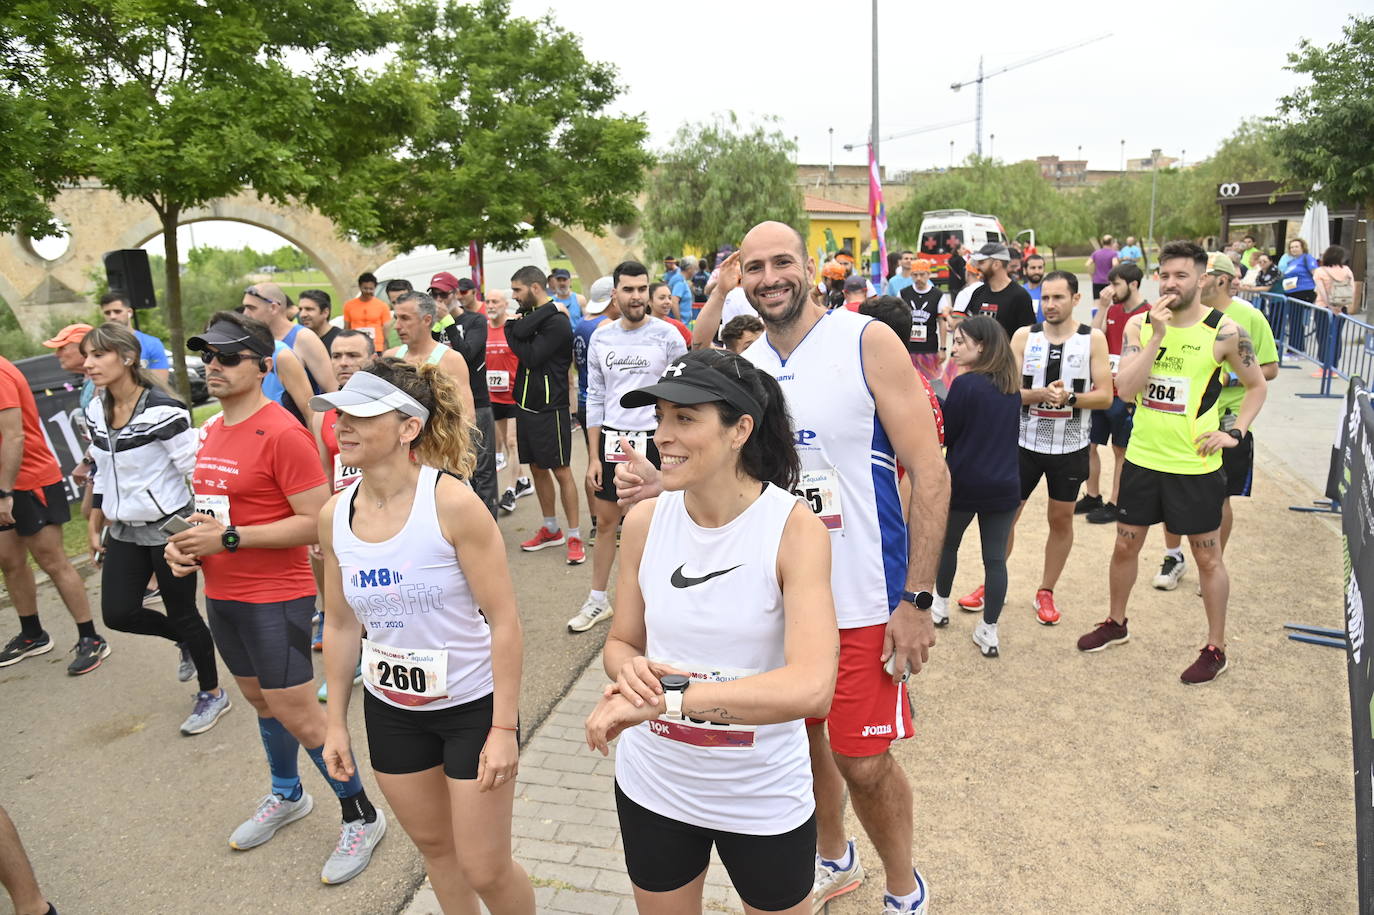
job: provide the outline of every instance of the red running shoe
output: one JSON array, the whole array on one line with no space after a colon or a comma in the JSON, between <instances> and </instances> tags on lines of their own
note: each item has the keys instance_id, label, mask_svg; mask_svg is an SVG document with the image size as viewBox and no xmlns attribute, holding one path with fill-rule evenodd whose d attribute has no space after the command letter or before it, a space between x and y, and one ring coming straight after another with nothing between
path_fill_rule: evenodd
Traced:
<instances>
[{"instance_id":1,"label":"red running shoe","mask_svg":"<svg viewBox=\"0 0 1374 915\"><path fill-rule=\"evenodd\" d=\"M529 552L538 551L548 547L565 544L565 537L561 529L551 533L542 525L533 537L526 541L521 543L521 549Z\"/></svg>"},{"instance_id":2,"label":"red running shoe","mask_svg":"<svg viewBox=\"0 0 1374 915\"><path fill-rule=\"evenodd\" d=\"M567 564L572 565L576 565L584 563L586 558L583 542L579 537L569 537L567 540Z\"/></svg>"},{"instance_id":3,"label":"red running shoe","mask_svg":"<svg viewBox=\"0 0 1374 915\"><path fill-rule=\"evenodd\" d=\"M1038 622L1047 626L1057 625L1062 617L1055 604L1052 591L1047 589L1039 589L1035 595L1033 606L1036 611Z\"/></svg>"},{"instance_id":4,"label":"red running shoe","mask_svg":"<svg viewBox=\"0 0 1374 915\"><path fill-rule=\"evenodd\" d=\"M980 585L972 592L956 601L960 608L966 612L975 613L984 610L984 585Z\"/></svg>"}]
</instances>

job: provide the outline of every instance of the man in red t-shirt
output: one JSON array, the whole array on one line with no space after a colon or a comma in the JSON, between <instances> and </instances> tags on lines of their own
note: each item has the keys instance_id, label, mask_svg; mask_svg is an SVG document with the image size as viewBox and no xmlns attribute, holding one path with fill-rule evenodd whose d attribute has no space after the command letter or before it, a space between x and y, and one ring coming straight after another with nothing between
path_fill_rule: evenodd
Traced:
<instances>
[{"instance_id":1,"label":"man in red t-shirt","mask_svg":"<svg viewBox=\"0 0 1374 915\"><path fill-rule=\"evenodd\" d=\"M509 298L503 290L492 289L487 291L484 303L488 320L486 344L486 372L494 422L498 472L506 471L510 484L503 488L498 504L502 511L508 514L514 512L517 496L533 492L528 465L519 463L514 432L516 410L513 387L519 364L506 339L505 327L509 314Z\"/></svg>"},{"instance_id":2,"label":"man in red t-shirt","mask_svg":"<svg viewBox=\"0 0 1374 915\"><path fill-rule=\"evenodd\" d=\"M79 638L68 673L75 676L93 671L110 652L109 644L95 629L83 581L67 557L62 540L62 527L70 518L67 488L57 461L46 442L34 397L25 378L14 364L0 356L0 570L21 623L21 633L9 641L0 652L0 668L52 650L53 640L43 629L38 613L36 583L27 561L28 554L49 575L77 626Z\"/></svg>"},{"instance_id":3,"label":"man in red t-shirt","mask_svg":"<svg viewBox=\"0 0 1374 915\"><path fill-rule=\"evenodd\" d=\"M1089 474L1084 495L1076 503L1075 514L1086 514L1089 523L1100 524L1114 523L1117 519L1117 502L1126 449L1133 426L1134 403L1123 401L1115 392L1109 409L1091 411L1090 460ZM1102 288L1092 325L1106 335L1113 379L1117 376L1126 325L1132 317L1150 308L1149 303L1143 300L1139 289L1144 273L1135 263L1121 263L1108 272L1108 283ZM1101 462L1097 448L1110 442L1113 450L1115 469L1111 500L1104 503L1101 496Z\"/></svg>"},{"instance_id":4,"label":"man in red t-shirt","mask_svg":"<svg viewBox=\"0 0 1374 915\"><path fill-rule=\"evenodd\" d=\"M231 847L244 851L269 841L278 829L310 813L314 801L304 791L296 768L301 743L340 801L344 818L340 841L323 868L323 883L341 883L361 873L385 830L385 819L369 801L356 773L346 782L330 778L322 755L327 719L314 694L309 632L317 594L306 548L318 540L318 516L330 493L312 436L289 412L263 394L261 385L274 351L274 338L265 324L232 312L217 312L204 333L187 341L188 348L203 353L208 391L220 401L224 411L203 426L193 479L195 511L188 519L194 526L171 537L165 555L178 576L203 570L209 624L222 657L244 697L254 706L271 774L271 789L229 839Z\"/></svg>"}]
</instances>

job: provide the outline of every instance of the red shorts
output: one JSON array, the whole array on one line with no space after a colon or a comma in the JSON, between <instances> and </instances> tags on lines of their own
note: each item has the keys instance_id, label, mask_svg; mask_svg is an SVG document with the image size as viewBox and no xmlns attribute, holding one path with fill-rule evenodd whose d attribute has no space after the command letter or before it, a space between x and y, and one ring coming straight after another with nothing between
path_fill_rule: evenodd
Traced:
<instances>
[{"instance_id":1,"label":"red shorts","mask_svg":"<svg viewBox=\"0 0 1374 915\"><path fill-rule=\"evenodd\" d=\"M859 758L877 756L887 751L891 742L912 736L913 727L911 707L905 682L893 684L881 661L886 624L840 630L840 652L835 692L828 717L824 719L807 719L808 726L826 722L831 750L843 756Z\"/></svg>"}]
</instances>

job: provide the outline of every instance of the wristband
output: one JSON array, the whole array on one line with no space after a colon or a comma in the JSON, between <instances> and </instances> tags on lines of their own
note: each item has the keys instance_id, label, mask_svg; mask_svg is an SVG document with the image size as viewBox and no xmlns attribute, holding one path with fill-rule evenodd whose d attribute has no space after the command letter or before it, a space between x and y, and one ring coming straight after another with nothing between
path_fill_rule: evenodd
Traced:
<instances>
[{"instance_id":1,"label":"wristband","mask_svg":"<svg viewBox=\"0 0 1374 915\"><path fill-rule=\"evenodd\" d=\"M513 732L517 732L519 728L513 727L508 727L496 725L491 725L491 729L496 729L509 731Z\"/></svg>"}]
</instances>

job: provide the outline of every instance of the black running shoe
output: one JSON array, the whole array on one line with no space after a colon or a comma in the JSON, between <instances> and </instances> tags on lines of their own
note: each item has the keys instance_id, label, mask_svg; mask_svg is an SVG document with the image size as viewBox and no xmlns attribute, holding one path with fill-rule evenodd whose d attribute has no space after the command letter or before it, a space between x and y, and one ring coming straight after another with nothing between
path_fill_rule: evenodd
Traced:
<instances>
[{"instance_id":1,"label":"black running shoe","mask_svg":"<svg viewBox=\"0 0 1374 915\"><path fill-rule=\"evenodd\" d=\"M1119 511L1117 507L1114 503L1108 502L1088 512L1086 520L1091 524L1105 524L1114 523L1119 520Z\"/></svg>"},{"instance_id":2,"label":"black running shoe","mask_svg":"<svg viewBox=\"0 0 1374 915\"><path fill-rule=\"evenodd\" d=\"M69 675L76 676L91 672L101 665L102 660L109 655L111 650L107 641L100 635L92 637L82 637L74 648L76 656L68 667Z\"/></svg>"},{"instance_id":3,"label":"black running shoe","mask_svg":"<svg viewBox=\"0 0 1374 915\"><path fill-rule=\"evenodd\" d=\"M27 657L43 654L52 650L53 644L49 635L42 631L38 637L32 638L21 633L9 641L0 653L0 667L10 666L17 663Z\"/></svg>"},{"instance_id":4,"label":"black running shoe","mask_svg":"<svg viewBox=\"0 0 1374 915\"><path fill-rule=\"evenodd\" d=\"M498 502L499 509L506 514L514 513L516 505L516 496L514 487L505 489Z\"/></svg>"},{"instance_id":5,"label":"black running shoe","mask_svg":"<svg viewBox=\"0 0 1374 915\"><path fill-rule=\"evenodd\" d=\"M1095 496L1091 495L1083 495L1075 504L1074 515L1080 515L1087 514L1092 511L1103 507L1103 501L1100 495Z\"/></svg>"}]
</instances>

